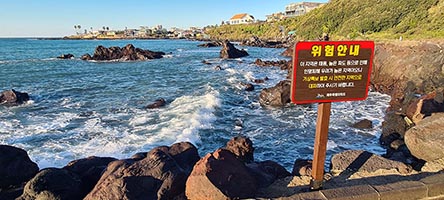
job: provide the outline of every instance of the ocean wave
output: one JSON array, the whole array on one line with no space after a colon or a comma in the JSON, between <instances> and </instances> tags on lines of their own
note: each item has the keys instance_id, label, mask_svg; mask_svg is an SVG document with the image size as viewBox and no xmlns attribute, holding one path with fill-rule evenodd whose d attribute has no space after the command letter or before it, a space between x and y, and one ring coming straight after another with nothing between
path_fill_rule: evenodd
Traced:
<instances>
[{"instance_id":1,"label":"ocean wave","mask_svg":"<svg viewBox=\"0 0 444 200\"><path fill-rule=\"evenodd\" d=\"M172 143L188 141L196 145L200 143L199 129L204 129L211 128L213 123L216 119L214 112L216 108L220 106L219 92L212 90L203 95L193 96L183 96L176 99L170 104L166 110L160 113L158 117L163 121L166 122L154 136L147 138L147 143L152 144L161 144L171 145Z\"/></svg>"},{"instance_id":2,"label":"ocean wave","mask_svg":"<svg viewBox=\"0 0 444 200\"><path fill-rule=\"evenodd\" d=\"M11 64L18 63L39 62L40 62L57 61L61 59L55 58L32 58L30 59L26 59L10 60L2 60L1 59L0 64Z\"/></svg>"}]
</instances>

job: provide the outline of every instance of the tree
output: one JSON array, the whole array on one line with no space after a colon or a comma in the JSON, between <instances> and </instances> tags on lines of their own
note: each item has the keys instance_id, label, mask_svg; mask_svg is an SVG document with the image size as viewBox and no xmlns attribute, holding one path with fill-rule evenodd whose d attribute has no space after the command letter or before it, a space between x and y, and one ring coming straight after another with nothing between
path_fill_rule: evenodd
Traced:
<instances>
[{"instance_id":1,"label":"tree","mask_svg":"<svg viewBox=\"0 0 444 200\"><path fill-rule=\"evenodd\" d=\"M77 36L79 33L78 31L80 30L81 26L79 25L74 25L74 28L76 31Z\"/></svg>"},{"instance_id":2,"label":"tree","mask_svg":"<svg viewBox=\"0 0 444 200\"><path fill-rule=\"evenodd\" d=\"M106 30L109 31L111 29L108 27L106 27Z\"/></svg>"}]
</instances>

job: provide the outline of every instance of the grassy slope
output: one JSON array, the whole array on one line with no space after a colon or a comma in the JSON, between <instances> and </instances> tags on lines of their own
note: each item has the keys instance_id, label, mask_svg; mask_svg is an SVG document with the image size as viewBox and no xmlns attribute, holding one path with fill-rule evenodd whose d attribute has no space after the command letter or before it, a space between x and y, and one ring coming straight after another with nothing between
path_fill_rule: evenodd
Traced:
<instances>
[{"instance_id":1,"label":"grassy slope","mask_svg":"<svg viewBox=\"0 0 444 200\"><path fill-rule=\"evenodd\" d=\"M315 39L324 32L328 32L335 39L341 39L346 38L395 39L401 37L412 39L437 38L444 39L444 0L368 0L364 1L360 0L331 0L328 4L320 8L316 9L304 16L293 18L271 23L259 23L248 25L226 25L211 29L206 32L214 39L222 39L239 40L246 39L254 35L264 39L279 39L283 36L279 31L280 26L285 27L286 32L295 30L297 39Z\"/></svg>"}]
</instances>

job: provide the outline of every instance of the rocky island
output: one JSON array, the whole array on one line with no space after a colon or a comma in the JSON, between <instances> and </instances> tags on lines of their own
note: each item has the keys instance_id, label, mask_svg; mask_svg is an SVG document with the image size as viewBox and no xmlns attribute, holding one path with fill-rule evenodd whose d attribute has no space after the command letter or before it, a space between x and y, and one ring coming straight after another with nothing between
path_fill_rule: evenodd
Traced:
<instances>
[{"instance_id":1,"label":"rocky island","mask_svg":"<svg viewBox=\"0 0 444 200\"><path fill-rule=\"evenodd\" d=\"M134 47L132 44L129 44L124 47L111 47L107 48L101 45L97 47L94 52L93 56L86 54L81 57L82 60L95 61L141 61L154 59L158 59L162 58L165 53L163 52L157 52L148 50L144 50L139 48Z\"/></svg>"}]
</instances>

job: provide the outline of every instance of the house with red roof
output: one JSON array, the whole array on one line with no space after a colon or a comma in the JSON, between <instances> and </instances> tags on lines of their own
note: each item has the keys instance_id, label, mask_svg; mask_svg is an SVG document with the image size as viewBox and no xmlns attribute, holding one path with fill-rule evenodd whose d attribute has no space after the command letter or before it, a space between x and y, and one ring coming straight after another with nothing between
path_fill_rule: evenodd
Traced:
<instances>
[{"instance_id":1,"label":"house with red roof","mask_svg":"<svg viewBox=\"0 0 444 200\"><path fill-rule=\"evenodd\" d=\"M255 19L253 16L246 13L240 13L242 14L237 14L230 18L229 23L230 24L234 25L237 24L247 24L252 23L256 20Z\"/></svg>"}]
</instances>

